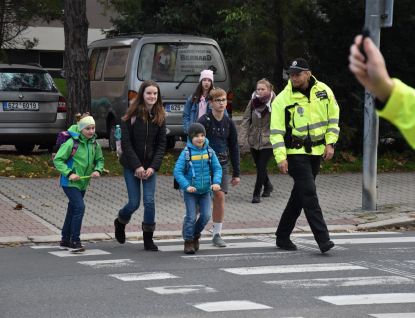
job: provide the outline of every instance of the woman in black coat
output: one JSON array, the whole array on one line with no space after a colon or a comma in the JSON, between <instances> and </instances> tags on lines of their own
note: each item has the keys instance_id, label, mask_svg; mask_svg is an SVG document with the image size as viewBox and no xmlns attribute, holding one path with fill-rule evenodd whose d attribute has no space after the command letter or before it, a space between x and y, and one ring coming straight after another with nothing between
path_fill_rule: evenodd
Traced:
<instances>
[{"instance_id":1,"label":"woman in black coat","mask_svg":"<svg viewBox=\"0 0 415 318\"><path fill-rule=\"evenodd\" d=\"M125 227L129 222L133 213L139 208L141 196L141 185L142 183L143 195L144 215L142 224L144 247L146 250L157 251L158 249L153 240L153 234L155 230L155 203L154 198L157 172L160 168L166 147L166 135L165 112L162 102L159 86L154 81L146 80L142 84L139 90L138 95L132 102L122 120L121 126L122 130L121 141L122 154L120 160L120 162L124 168L124 176L128 192L129 201L119 212L118 217L114 220L115 230L115 236L118 242L122 244L125 242Z\"/></svg>"}]
</instances>

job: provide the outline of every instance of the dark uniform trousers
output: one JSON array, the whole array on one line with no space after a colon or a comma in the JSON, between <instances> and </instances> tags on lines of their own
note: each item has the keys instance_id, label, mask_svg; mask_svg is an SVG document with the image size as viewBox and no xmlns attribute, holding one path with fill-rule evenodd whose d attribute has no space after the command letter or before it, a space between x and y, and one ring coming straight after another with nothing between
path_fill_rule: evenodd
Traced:
<instances>
[{"instance_id":1,"label":"dark uniform trousers","mask_svg":"<svg viewBox=\"0 0 415 318\"><path fill-rule=\"evenodd\" d=\"M305 215L316 240L318 243L329 239L328 229L323 217L322 211L319 203L316 191L315 179L320 169L321 156L301 154L287 155L288 167L288 172L295 182L289 200L280 220L276 235L280 239L288 239L293 231L297 220L301 213L301 210L304 209Z\"/></svg>"}]
</instances>

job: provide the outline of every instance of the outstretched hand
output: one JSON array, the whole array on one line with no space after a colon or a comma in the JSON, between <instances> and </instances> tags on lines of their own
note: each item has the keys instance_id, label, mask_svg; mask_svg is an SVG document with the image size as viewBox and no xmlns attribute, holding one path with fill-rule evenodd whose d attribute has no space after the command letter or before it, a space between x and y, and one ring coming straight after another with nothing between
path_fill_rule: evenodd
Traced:
<instances>
[{"instance_id":1,"label":"outstretched hand","mask_svg":"<svg viewBox=\"0 0 415 318\"><path fill-rule=\"evenodd\" d=\"M363 42L363 47L368 59L365 62L365 56L361 53L359 49L362 44L362 34L355 37L354 44L350 47L349 64L349 69L355 75L357 80L367 89L375 95L382 102L386 102L393 90L393 82L387 71L384 58L380 51L369 37L365 38Z\"/></svg>"}]
</instances>

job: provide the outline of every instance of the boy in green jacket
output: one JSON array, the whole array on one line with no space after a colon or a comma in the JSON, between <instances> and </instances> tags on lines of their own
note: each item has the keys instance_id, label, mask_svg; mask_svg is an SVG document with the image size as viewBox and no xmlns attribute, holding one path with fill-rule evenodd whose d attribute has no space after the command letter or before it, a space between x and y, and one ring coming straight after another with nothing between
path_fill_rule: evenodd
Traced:
<instances>
[{"instance_id":1,"label":"boy in green jacket","mask_svg":"<svg viewBox=\"0 0 415 318\"><path fill-rule=\"evenodd\" d=\"M80 233L85 209L85 205L83 200L90 178L99 178L102 173L104 165L104 160L101 148L96 141L95 126L95 122L93 118L89 113L75 115L78 124L71 126L68 130L72 137L60 146L59 150L53 160L54 165L61 174L60 179L60 185L67 196L69 200L66 216L62 230L62 238L60 244L60 249L68 249L72 252L81 252L85 251L85 247L81 244L80 237Z\"/></svg>"}]
</instances>

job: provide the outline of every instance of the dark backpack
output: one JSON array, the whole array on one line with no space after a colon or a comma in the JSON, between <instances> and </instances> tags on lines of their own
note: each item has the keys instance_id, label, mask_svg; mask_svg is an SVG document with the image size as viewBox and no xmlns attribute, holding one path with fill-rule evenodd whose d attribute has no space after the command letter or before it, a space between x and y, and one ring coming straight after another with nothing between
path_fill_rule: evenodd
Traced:
<instances>
[{"instance_id":1,"label":"dark backpack","mask_svg":"<svg viewBox=\"0 0 415 318\"><path fill-rule=\"evenodd\" d=\"M60 132L57 138L56 144L53 148L52 155L52 164L54 168L56 166L53 164L53 160L56 156L56 155L59 150L61 145L63 144L71 138L72 138L71 134L67 131L64 131ZM79 142L77 139L73 139L73 147L70 155L66 161L73 157L79 146ZM97 150L96 139L93 144L94 144L95 148L95 152Z\"/></svg>"},{"instance_id":2,"label":"dark backpack","mask_svg":"<svg viewBox=\"0 0 415 318\"><path fill-rule=\"evenodd\" d=\"M185 152L185 160L186 162L185 175L189 170L191 168L193 169L193 166L191 158L191 149L186 146L184 150ZM213 154L213 150L208 144L207 148L209 160L209 166L211 167L212 160ZM180 186L176 179L174 177L174 189L178 189L181 187ZM194 170L193 170L193 174L192 178L195 178L195 175Z\"/></svg>"}]
</instances>

